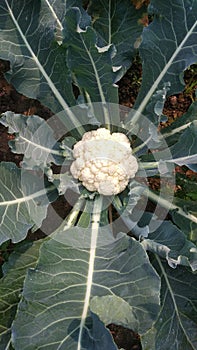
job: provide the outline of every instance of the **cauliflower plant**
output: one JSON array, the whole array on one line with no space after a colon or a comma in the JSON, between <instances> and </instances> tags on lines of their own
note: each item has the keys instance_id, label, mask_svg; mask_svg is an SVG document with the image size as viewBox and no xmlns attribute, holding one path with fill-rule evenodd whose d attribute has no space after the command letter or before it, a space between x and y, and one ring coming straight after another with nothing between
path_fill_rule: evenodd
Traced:
<instances>
[{"instance_id":1,"label":"cauliflower plant","mask_svg":"<svg viewBox=\"0 0 197 350\"><path fill-rule=\"evenodd\" d=\"M110 134L110 131L104 128L100 128L93 131L87 132L83 135L82 140L76 143L73 150L73 155L76 160L72 163L70 170L74 178L79 179L86 188L90 191L96 191L103 195L114 195L123 191L126 187L130 179L134 177L138 169L138 164L136 159L132 154L132 149L128 138L123 133L114 133Z\"/></svg>"}]
</instances>

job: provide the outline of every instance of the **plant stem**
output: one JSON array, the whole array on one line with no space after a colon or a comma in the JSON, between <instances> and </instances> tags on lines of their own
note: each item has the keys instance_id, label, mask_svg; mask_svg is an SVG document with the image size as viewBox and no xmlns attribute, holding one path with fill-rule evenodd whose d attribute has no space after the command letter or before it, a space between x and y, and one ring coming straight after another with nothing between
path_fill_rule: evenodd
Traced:
<instances>
[{"instance_id":1,"label":"plant stem","mask_svg":"<svg viewBox=\"0 0 197 350\"><path fill-rule=\"evenodd\" d=\"M114 206L117 211L120 212L123 207L123 205L119 197L117 196L115 196L112 203L113 203Z\"/></svg>"},{"instance_id":2,"label":"plant stem","mask_svg":"<svg viewBox=\"0 0 197 350\"><path fill-rule=\"evenodd\" d=\"M93 207L92 220L91 218L92 227L96 227L97 228L98 224L99 226L101 214L103 201L103 196L98 196L100 197L95 198Z\"/></svg>"},{"instance_id":3,"label":"plant stem","mask_svg":"<svg viewBox=\"0 0 197 350\"><path fill-rule=\"evenodd\" d=\"M62 231L68 230L69 228L74 226L75 225L79 214L84 204L85 200L83 196L81 197L79 197L73 208L70 212L68 216L66 218L61 224L55 231L54 234L59 232Z\"/></svg>"},{"instance_id":4,"label":"plant stem","mask_svg":"<svg viewBox=\"0 0 197 350\"><path fill-rule=\"evenodd\" d=\"M109 220L110 226L113 232L113 224L112 226L113 219L112 210L112 206L111 203L108 209L109 211Z\"/></svg>"},{"instance_id":5,"label":"plant stem","mask_svg":"<svg viewBox=\"0 0 197 350\"><path fill-rule=\"evenodd\" d=\"M10 338L9 342L8 342L6 347L5 350L9 350L11 345L11 340Z\"/></svg>"},{"instance_id":6,"label":"plant stem","mask_svg":"<svg viewBox=\"0 0 197 350\"><path fill-rule=\"evenodd\" d=\"M102 208L103 198L103 196L98 196L100 197L95 198L93 207L92 220L91 239L89 255L89 266L86 287L86 291L84 300L84 304L83 311L81 317L81 321L79 329L78 344L77 350L81 350L81 345L83 332L88 313L89 305L90 301L92 284L93 282L94 266L96 254L97 241L99 232L100 220Z\"/></svg>"},{"instance_id":7,"label":"plant stem","mask_svg":"<svg viewBox=\"0 0 197 350\"><path fill-rule=\"evenodd\" d=\"M158 168L159 162L140 162L140 169L153 169Z\"/></svg>"},{"instance_id":8,"label":"plant stem","mask_svg":"<svg viewBox=\"0 0 197 350\"><path fill-rule=\"evenodd\" d=\"M174 129L167 133L166 131L165 133L165 129L163 133L159 135L159 139L165 138L165 139L171 136L184 130L188 128L192 123L193 122L190 122Z\"/></svg>"},{"instance_id":9,"label":"plant stem","mask_svg":"<svg viewBox=\"0 0 197 350\"><path fill-rule=\"evenodd\" d=\"M140 150L144 148L152 138L152 135L150 135L150 137L148 139L138 146L134 148L133 149L133 154L135 154Z\"/></svg>"},{"instance_id":10,"label":"plant stem","mask_svg":"<svg viewBox=\"0 0 197 350\"><path fill-rule=\"evenodd\" d=\"M189 220L190 220L197 224L197 218L193 215L189 213L188 214L184 212L184 210L180 207L169 202L169 201L154 193L150 190L145 190L144 193L145 194L149 197L148 198L157 203L163 207L169 210L169 211L173 210L177 211L177 213L186 218Z\"/></svg>"},{"instance_id":11,"label":"plant stem","mask_svg":"<svg viewBox=\"0 0 197 350\"><path fill-rule=\"evenodd\" d=\"M70 227L75 225L77 218L82 207L84 203L84 199L83 197L79 197L78 201L76 203L68 216L67 215L66 222L66 226Z\"/></svg>"}]
</instances>

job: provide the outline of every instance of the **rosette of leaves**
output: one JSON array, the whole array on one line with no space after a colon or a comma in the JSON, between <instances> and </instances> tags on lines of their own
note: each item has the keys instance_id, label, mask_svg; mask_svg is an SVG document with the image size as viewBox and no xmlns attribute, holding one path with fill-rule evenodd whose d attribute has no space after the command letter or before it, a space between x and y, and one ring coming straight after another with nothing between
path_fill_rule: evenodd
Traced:
<instances>
[{"instance_id":1,"label":"rosette of leaves","mask_svg":"<svg viewBox=\"0 0 197 350\"><path fill-rule=\"evenodd\" d=\"M158 128L160 121L164 120L163 108L166 97L182 91L184 87L182 76L185 69L196 61L197 51L197 2L189 0L150 1L150 6L138 9L128 0L89 1L84 10L81 0L60 1L2 0L0 6L0 57L10 61L10 71L5 74L6 78L21 93L38 100L55 114L48 123L36 115L27 117L8 111L0 119L14 137L10 143L12 152L24 155L20 168L12 163L1 162L0 167L0 240L1 244L10 240L14 243L13 252L3 268L3 276L0 283L0 345L2 349L28 350L32 349L89 349L118 349L106 326L112 323L130 328L140 335L143 349L181 349L190 350L196 348L196 269L197 265L195 204L192 196L186 198L173 197L174 185L174 165L185 166L195 170L197 161L196 117L197 105L193 103L186 114L159 133ZM123 193L110 198L89 192L70 175L69 168L72 161L72 148L84 132L103 126L127 134L139 163L139 171ZM132 111L119 106L117 83L127 70L138 50L143 64L142 86ZM41 227L51 203L60 195L66 195L69 191L73 208L64 220L58 221L53 233L45 221L45 233L50 236L43 240L28 245L25 239L29 230L34 231ZM161 183L158 191L151 190L147 185L147 177L159 178ZM143 27L140 20L148 10L152 20L148 27ZM154 212L149 210L147 203L154 203ZM73 94L73 85L77 87L78 94Z\"/></svg>"}]
</instances>

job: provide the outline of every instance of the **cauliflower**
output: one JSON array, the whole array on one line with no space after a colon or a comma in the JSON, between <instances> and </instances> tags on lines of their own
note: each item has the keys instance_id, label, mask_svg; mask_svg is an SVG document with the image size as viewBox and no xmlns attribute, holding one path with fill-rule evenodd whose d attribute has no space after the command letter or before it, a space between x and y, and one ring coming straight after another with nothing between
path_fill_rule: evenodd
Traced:
<instances>
[{"instance_id":1,"label":"cauliflower","mask_svg":"<svg viewBox=\"0 0 197 350\"><path fill-rule=\"evenodd\" d=\"M123 191L126 187L130 179L134 177L138 169L138 164L136 158L132 155L132 151L129 140L123 133L114 133L110 134L110 131L104 128L100 128L93 131L87 132L83 135L82 140L76 143L73 150L73 155L76 160L72 163L70 170L74 178L79 179L86 188L90 191L97 191L103 195L114 195Z\"/></svg>"}]
</instances>

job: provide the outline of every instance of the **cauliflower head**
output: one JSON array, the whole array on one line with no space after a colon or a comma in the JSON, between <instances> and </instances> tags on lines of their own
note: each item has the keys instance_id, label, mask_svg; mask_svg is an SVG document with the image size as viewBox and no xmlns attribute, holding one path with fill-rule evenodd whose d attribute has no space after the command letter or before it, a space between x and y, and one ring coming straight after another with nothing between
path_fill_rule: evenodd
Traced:
<instances>
[{"instance_id":1,"label":"cauliflower head","mask_svg":"<svg viewBox=\"0 0 197 350\"><path fill-rule=\"evenodd\" d=\"M75 159L72 164L70 170L74 178L79 179L86 188L90 191L96 191L103 195L114 195L123 191L126 187L130 179L134 177L138 169L138 163L136 159L132 154L132 149L128 138L123 133L114 133L110 134L110 131L104 128L100 128L93 131L87 132L83 135L82 140L74 144L73 155Z\"/></svg>"}]
</instances>

